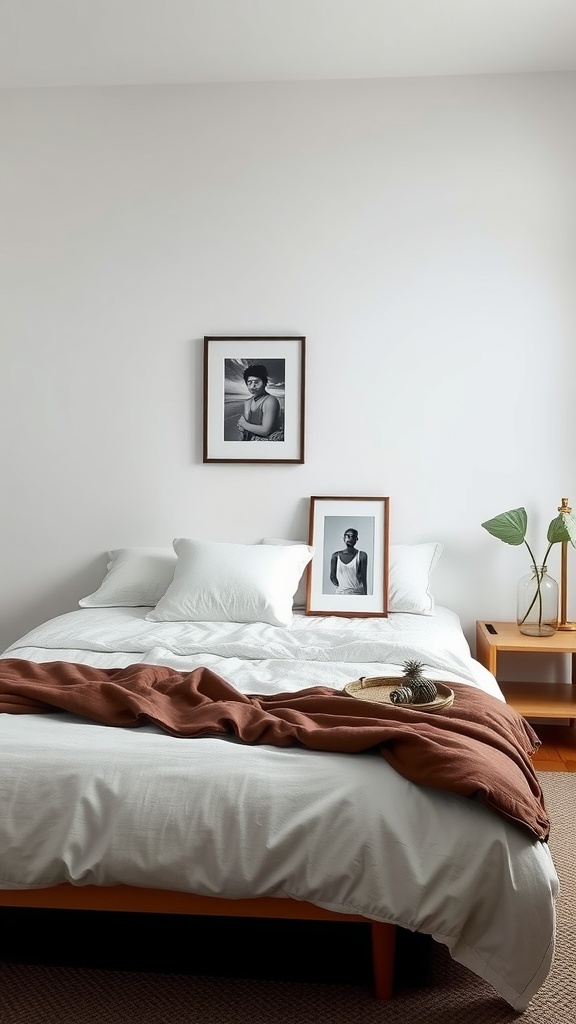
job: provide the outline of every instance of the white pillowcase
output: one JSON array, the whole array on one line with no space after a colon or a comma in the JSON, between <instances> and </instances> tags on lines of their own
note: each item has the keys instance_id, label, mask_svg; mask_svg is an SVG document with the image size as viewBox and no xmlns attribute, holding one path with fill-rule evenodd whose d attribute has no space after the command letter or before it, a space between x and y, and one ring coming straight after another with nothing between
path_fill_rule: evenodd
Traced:
<instances>
[{"instance_id":1,"label":"white pillowcase","mask_svg":"<svg viewBox=\"0 0 576 1024\"><path fill-rule=\"evenodd\" d=\"M430 542L412 545L389 545L389 585L388 602L389 612L404 612L423 615L434 615L435 601L430 586L432 571L444 549L443 544Z\"/></svg>"},{"instance_id":2,"label":"white pillowcase","mask_svg":"<svg viewBox=\"0 0 576 1024\"><path fill-rule=\"evenodd\" d=\"M312 557L313 548L305 544L285 545L250 545L177 538L173 543L178 559L173 580L155 608L148 613L146 618L155 621L213 621L264 622L286 627L291 622L293 598L304 569Z\"/></svg>"},{"instance_id":3,"label":"white pillowcase","mask_svg":"<svg viewBox=\"0 0 576 1024\"><path fill-rule=\"evenodd\" d=\"M125 607L154 606L165 593L172 581L178 558L171 548L122 548L108 551L107 573L100 587L92 594L78 601L81 607Z\"/></svg>"},{"instance_id":4,"label":"white pillowcase","mask_svg":"<svg viewBox=\"0 0 576 1024\"><path fill-rule=\"evenodd\" d=\"M301 578L293 600L293 604L294 608L304 608L306 604L306 594L307 576L305 570ZM259 542L265 545L294 545L303 544L304 542L273 538L265 538Z\"/></svg>"}]
</instances>

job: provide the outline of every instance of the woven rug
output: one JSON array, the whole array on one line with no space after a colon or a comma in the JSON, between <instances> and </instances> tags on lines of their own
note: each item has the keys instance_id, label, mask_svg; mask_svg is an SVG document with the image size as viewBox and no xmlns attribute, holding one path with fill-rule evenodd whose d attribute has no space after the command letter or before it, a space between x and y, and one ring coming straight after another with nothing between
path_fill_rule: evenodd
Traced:
<instances>
[{"instance_id":1,"label":"woven rug","mask_svg":"<svg viewBox=\"0 0 576 1024\"><path fill-rule=\"evenodd\" d=\"M390 1002L377 1002L370 992L369 947L362 948L364 925L330 925L332 936L318 931L320 923L306 924L308 931L269 932L263 936L272 977L235 976L234 966L247 970L233 950L245 950L246 963L262 967L262 936L249 931L242 937L232 935L217 921L219 950L197 970L202 938L186 939L172 922L172 933L149 924L145 940L150 960L142 970L85 965L105 962L111 934L108 915L92 914L82 920L68 913L64 918L28 918L25 924L29 944L34 937L33 928L38 928L44 962L14 961L13 953L22 924L22 911L0 919L0 1024L440 1024L453 1019L460 1024L573 1024L576 1020L576 866L574 862L574 820L576 809L576 774L544 773L539 774L552 822L550 845L561 883L558 911L558 946L552 973L520 1018L483 982L451 960L445 948L428 939L406 935L400 945L401 974L397 992ZM272 967L289 961L291 949L312 968L310 980L279 980ZM82 950L86 964L72 966L61 962L46 964L46 949L64 952L66 946ZM358 956L367 971L365 979L346 974ZM177 973L153 967L163 953L172 965L177 961ZM336 979L316 981L331 963L336 971ZM182 967L183 957L194 962L196 973Z\"/></svg>"}]
</instances>

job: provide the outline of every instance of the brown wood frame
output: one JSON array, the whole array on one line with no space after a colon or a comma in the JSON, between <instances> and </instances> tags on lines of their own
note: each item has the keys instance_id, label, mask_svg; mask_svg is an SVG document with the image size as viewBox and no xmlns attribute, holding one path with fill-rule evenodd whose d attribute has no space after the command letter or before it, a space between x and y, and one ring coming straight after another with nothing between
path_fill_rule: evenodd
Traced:
<instances>
[{"instance_id":1,"label":"brown wood frame","mask_svg":"<svg viewBox=\"0 0 576 1024\"><path fill-rule=\"evenodd\" d=\"M302 336L223 336L204 336L203 401L203 463L304 464L305 440L305 366L306 338ZM223 364L225 359L261 362L276 359L285 359L284 402L285 431L283 441L247 445L236 439L231 440L215 436L224 428L226 407L225 392L225 374Z\"/></svg>"},{"instance_id":2,"label":"brown wood frame","mask_svg":"<svg viewBox=\"0 0 576 1024\"><path fill-rule=\"evenodd\" d=\"M389 533L389 497L371 497L311 496L310 501L309 528L309 544L315 548L315 553L308 568L306 606L306 615L331 615L349 617L388 616ZM341 520L341 528L353 527L360 530L359 547L370 546L362 542L362 530L360 521L371 514L375 522L378 516L382 516L382 532L375 530L371 543L372 550L367 555L373 562L373 594L348 596L326 593L323 586L327 571L326 540L326 519ZM334 550L338 544L342 547L342 534L333 537L328 549ZM318 536L321 515L322 519L321 527L322 537ZM380 575L382 585L380 591Z\"/></svg>"},{"instance_id":3,"label":"brown wood frame","mask_svg":"<svg viewBox=\"0 0 576 1024\"><path fill-rule=\"evenodd\" d=\"M359 915L348 915L327 910L306 902L287 898L262 897L249 899L230 899L197 895L167 890L149 889L124 885L108 886L76 886L63 882L55 887L21 890L0 890L0 906L22 908L80 910L176 914L212 916L331 921L369 924L371 928L372 965L375 997L379 999L390 999L393 993L393 985L396 929L393 924L372 921Z\"/></svg>"}]
</instances>

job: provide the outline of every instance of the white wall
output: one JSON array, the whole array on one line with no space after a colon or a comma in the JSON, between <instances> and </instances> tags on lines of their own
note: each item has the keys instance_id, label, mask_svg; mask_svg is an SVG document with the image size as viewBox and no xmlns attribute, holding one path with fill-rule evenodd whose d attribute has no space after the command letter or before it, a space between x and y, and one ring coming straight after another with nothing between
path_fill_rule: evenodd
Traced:
<instances>
[{"instance_id":1,"label":"white wall","mask_svg":"<svg viewBox=\"0 0 576 1024\"><path fill-rule=\"evenodd\" d=\"M486 535L479 523L507 508L526 505L534 547L543 554L546 528L564 494L576 502L573 415L575 356L576 75L80 90L0 92L1 420L0 647L46 617L68 610L101 581L105 549L123 545L167 545L178 535L251 542L267 534L306 538L309 495L390 495L392 542L443 541L447 547L436 576L437 597L458 610L469 637L476 617L514 617L516 580L526 569L525 549L512 549ZM202 465L202 335L305 334L308 338L306 463L301 466ZM576 616L576 586L571 585L571 614Z\"/></svg>"}]
</instances>

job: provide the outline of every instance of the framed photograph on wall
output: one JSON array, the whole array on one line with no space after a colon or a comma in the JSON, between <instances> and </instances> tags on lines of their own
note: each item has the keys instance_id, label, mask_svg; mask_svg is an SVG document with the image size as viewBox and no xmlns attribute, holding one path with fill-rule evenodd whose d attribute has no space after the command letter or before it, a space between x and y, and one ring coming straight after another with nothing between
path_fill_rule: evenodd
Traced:
<instances>
[{"instance_id":1,"label":"framed photograph on wall","mask_svg":"<svg viewBox=\"0 0 576 1024\"><path fill-rule=\"evenodd\" d=\"M389 497L326 497L312 496L310 502L309 543L316 549L308 571L306 613L310 615L338 615L350 617L387 616L388 612L389 506Z\"/></svg>"},{"instance_id":2,"label":"framed photograph on wall","mask_svg":"<svg viewBox=\"0 0 576 1024\"><path fill-rule=\"evenodd\" d=\"M283 463L304 463L305 375L305 337L269 337L249 336L243 337L204 336L204 418L203 463Z\"/></svg>"}]
</instances>

